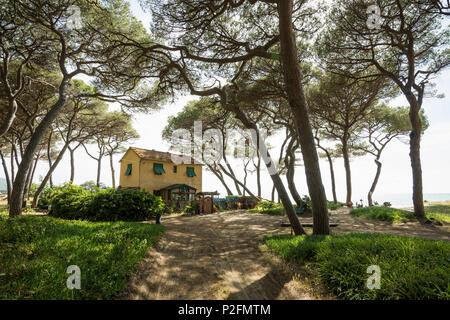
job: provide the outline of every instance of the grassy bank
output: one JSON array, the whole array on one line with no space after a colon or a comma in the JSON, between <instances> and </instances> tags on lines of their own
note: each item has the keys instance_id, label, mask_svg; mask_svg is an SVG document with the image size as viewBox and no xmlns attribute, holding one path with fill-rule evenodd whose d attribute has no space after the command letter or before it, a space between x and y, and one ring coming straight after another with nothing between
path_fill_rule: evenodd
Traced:
<instances>
[{"instance_id":1,"label":"grassy bank","mask_svg":"<svg viewBox=\"0 0 450 320\"><path fill-rule=\"evenodd\" d=\"M383 207L366 207L364 208L356 209L351 211L351 214L358 217L363 217L374 220L384 221L392 223L399 223L406 222L410 220L414 219L414 213L412 212L399 209Z\"/></svg>"},{"instance_id":2,"label":"grassy bank","mask_svg":"<svg viewBox=\"0 0 450 320\"><path fill-rule=\"evenodd\" d=\"M430 203L425 206L425 210L427 218L433 218L437 220L448 222L450 223L450 201L445 202L435 203Z\"/></svg>"},{"instance_id":3,"label":"grassy bank","mask_svg":"<svg viewBox=\"0 0 450 320\"><path fill-rule=\"evenodd\" d=\"M450 299L449 277L450 273L450 243L447 242L380 234L348 234L339 236L281 236L269 237L264 240L267 246L287 261L296 261L302 264L310 264L317 272L324 285L332 292L343 299ZM367 288L367 279L371 276L367 272L367 268L372 265L378 265L381 270L381 286L379 290L371 290Z\"/></svg>"},{"instance_id":4,"label":"grassy bank","mask_svg":"<svg viewBox=\"0 0 450 320\"><path fill-rule=\"evenodd\" d=\"M282 216L286 214L285 211L284 207L282 204L274 203L266 201L262 201L258 206L253 209L249 210L250 213L255 213L271 215L278 216ZM335 202L327 201L329 211L334 211L344 206L344 204L339 202L337 204L333 203ZM311 209L311 202L307 203L308 208ZM295 204L294 207L296 207Z\"/></svg>"},{"instance_id":5,"label":"grassy bank","mask_svg":"<svg viewBox=\"0 0 450 320\"><path fill-rule=\"evenodd\" d=\"M155 225L125 222L113 222L99 223L75 221L71 221L47 217L26 216L10 219L0 215L0 299L109 299L124 291L128 275L133 273L138 262L143 258L147 251L164 231L164 227L160 225ZM78 265L81 270L81 290L70 291L66 286L67 277L71 276L65 272L70 265Z\"/></svg>"},{"instance_id":6,"label":"grassy bank","mask_svg":"<svg viewBox=\"0 0 450 320\"><path fill-rule=\"evenodd\" d=\"M410 211L399 209L383 207L368 207L352 210L351 213L353 216L363 217L375 220L384 221L392 223L401 223L410 221L415 219L414 213ZM430 219L435 220L439 222L450 222L450 205L431 205L426 207L426 217Z\"/></svg>"}]
</instances>

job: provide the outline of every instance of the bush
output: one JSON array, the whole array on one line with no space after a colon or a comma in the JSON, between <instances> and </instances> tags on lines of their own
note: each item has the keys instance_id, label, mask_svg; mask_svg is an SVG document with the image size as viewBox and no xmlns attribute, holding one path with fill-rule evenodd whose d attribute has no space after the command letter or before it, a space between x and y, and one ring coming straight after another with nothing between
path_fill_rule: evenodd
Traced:
<instances>
[{"instance_id":1,"label":"bush","mask_svg":"<svg viewBox=\"0 0 450 320\"><path fill-rule=\"evenodd\" d=\"M261 201L255 208L248 211L248 212L253 213L257 213L271 215L278 215L280 216L285 215L285 211L283 205L281 204L275 203L268 201Z\"/></svg>"},{"instance_id":2,"label":"bush","mask_svg":"<svg viewBox=\"0 0 450 320\"><path fill-rule=\"evenodd\" d=\"M380 234L349 234L338 236L278 236L266 238L265 242L270 249L278 253L282 258L310 264L314 268L325 285L336 295L345 299L407 299L411 300L426 299L450 299L450 288L448 284L450 268L450 243L442 241L437 241L406 237ZM377 290L369 290L366 285L368 277L367 268L372 265L378 265L381 269L381 288Z\"/></svg>"},{"instance_id":3,"label":"bush","mask_svg":"<svg viewBox=\"0 0 450 320\"><path fill-rule=\"evenodd\" d=\"M158 214L162 214L164 211L164 204L161 198L150 194L145 191L118 189L108 189L95 192L94 191L88 211L89 220L102 221L140 221L154 219Z\"/></svg>"},{"instance_id":4,"label":"bush","mask_svg":"<svg viewBox=\"0 0 450 320\"><path fill-rule=\"evenodd\" d=\"M111 299L125 292L128 278L135 270L136 266L142 259L150 248L166 229L161 225L126 222L104 222L96 223L84 221L70 221L48 217L22 216L15 218L7 218L0 216L0 259L1 263L0 290L0 300L11 299L43 299L47 300L72 299ZM80 267L82 274L81 290L69 290L66 286L67 275L66 270L69 265L76 265Z\"/></svg>"},{"instance_id":5,"label":"bush","mask_svg":"<svg viewBox=\"0 0 450 320\"><path fill-rule=\"evenodd\" d=\"M414 218L414 213L408 211L397 209L385 207L368 207L364 208L356 209L351 211L351 214L360 217L364 217L375 220L384 221L395 223L407 222L409 220Z\"/></svg>"},{"instance_id":6,"label":"bush","mask_svg":"<svg viewBox=\"0 0 450 320\"><path fill-rule=\"evenodd\" d=\"M49 207L49 215L52 216L66 219L75 220L87 219L90 213L89 208L92 198L92 193L80 187L69 184L62 187L55 189L52 194L50 199L51 201Z\"/></svg>"},{"instance_id":7,"label":"bush","mask_svg":"<svg viewBox=\"0 0 450 320\"><path fill-rule=\"evenodd\" d=\"M303 210L305 211L312 210L312 203L311 198L305 195L302 199L303 205Z\"/></svg>"},{"instance_id":8,"label":"bush","mask_svg":"<svg viewBox=\"0 0 450 320\"><path fill-rule=\"evenodd\" d=\"M44 210L48 210L48 208L52 199L52 198L56 191L60 189L62 187L50 187L48 186L44 188L40 195L37 206L38 208L39 209Z\"/></svg>"},{"instance_id":9,"label":"bush","mask_svg":"<svg viewBox=\"0 0 450 320\"><path fill-rule=\"evenodd\" d=\"M198 201L191 201L189 205L184 209L184 213L188 215L192 215L199 214L200 212L200 202Z\"/></svg>"},{"instance_id":10,"label":"bush","mask_svg":"<svg viewBox=\"0 0 450 320\"><path fill-rule=\"evenodd\" d=\"M144 191L117 189L108 189L102 190L98 189L92 192L80 187L69 184L54 191L51 200L51 208L48 215L65 219L78 220L103 221L141 221L155 218L158 213L162 214L165 208L161 198L150 194Z\"/></svg>"},{"instance_id":11,"label":"bush","mask_svg":"<svg viewBox=\"0 0 450 320\"><path fill-rule=\"evenodd\" d=\"M328 207L328 209L334 211L345 206L345 205L346 204L339 202L335 204L335 203L331 201L327 201Z\"/></svg>"},{"instance_id":12,"label":"bush","mask_svg":"<svg viewBox=\"0 0 450 320\"><path fill-rule=\"evenodd\" d=\"M223 202L217 203L218 202L214 203L214 205L215 209L219 212L223 212L228 211L228 209L226 205L227 204Z\"/></svg>"},{"instance_id":13,"label":"bush","mask_svg":"<svg viewBox=\"0 0 450 320\"><path fill-rule=\"evenodd\" d=\"M255 207L262 210L278 208L281 205L276 203L268 201L262 201Z\"/></svg>"}]
</instances>

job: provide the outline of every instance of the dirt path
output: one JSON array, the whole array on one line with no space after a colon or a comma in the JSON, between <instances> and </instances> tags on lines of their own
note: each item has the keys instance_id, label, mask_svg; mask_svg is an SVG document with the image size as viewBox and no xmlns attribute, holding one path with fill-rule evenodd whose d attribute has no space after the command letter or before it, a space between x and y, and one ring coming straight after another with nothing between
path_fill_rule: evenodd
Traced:
<instances>
[{"instance_id":1,"label":"dirt path","mask_svg":"<svg viewBox=\"0 0 450 320\"><path fill-rule=\"evenodd\" d=\"M239 213L225 214L227 213L187 218L169 218L163 221L167 229L165 235L140 265L138 272L130 281L129 292L126 298L131 299L291 299L315 299L300 281L292 280L292 276L271 265L258 248L262 236L273 233L290 233L290 230L280 228L281 217L276 217Z\"/></svg>"},{"instance_id":2,"label":"dirt path","mask_svg":"<svg viewBox=\"0 0 450 320\"><path fill-rule=\"evenodd\" d=\"M227 213L193 217L175 217L163 219L163 223L167 228L166 233L140 264L138 271L130 280L128 291L124 299L246 299L313 299L317 298L315 289L302 279L294 280L293 274L268 262L267 258L259 249L260 240L263 236L271 234L290 234L290 229L280 228L281 222L286 222L286 218L242 213ZM393 226L386 223L353 217L344 209L332 215L331 221L340 224L332 233L365 232L390 233L446 240L450 240L450 233L432 227L422 226L417 223L411 223ZM303 223L313 223L311 218L302 218Z\"/></svg>"}]
</instances>

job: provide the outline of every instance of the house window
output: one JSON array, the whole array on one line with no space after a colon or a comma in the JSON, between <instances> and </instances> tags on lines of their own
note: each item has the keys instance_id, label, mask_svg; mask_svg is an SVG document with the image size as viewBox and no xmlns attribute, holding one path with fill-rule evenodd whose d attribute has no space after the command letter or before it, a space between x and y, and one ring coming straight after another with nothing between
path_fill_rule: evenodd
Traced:
<instances>
[{"instance_id":1,"label":"house window","mask_svg":"<svg viewBox=\"0 0 450 320\"><path fill-rule=\"evenodd\" d=\"M165 171L163 167L163 164L155 163L154 164L154 172L156 175L160 175L165 174Z\"/></svg>"},{"instance_id":2,"label":"house window","mask_svg":"<svg viewBox=\"0 0 450 320\"><path fill-rule=\"evenodd\" d=\"M125 176L130 176L132 173L132 164L128 164L125 174Z\"/></svg>"},{"instance_id":3,"label":"house window","mask_svg":"<svg viewBox=\"0 0 450 320\"><path fill-rule=\"evenodd\" d=\"M193 167L187 167L187 173L188 177L195 177L196 175L195 171Z\"/></svg>"},{"instance_id":4,"label":"house window","mask_svg":"<svg viewBox=\"0 0 450 320\"><path fill-rule=\"evenodd\" d=\"M173 166L173 173L177 173L177 166Z\"/></svg>"}]
</instances>

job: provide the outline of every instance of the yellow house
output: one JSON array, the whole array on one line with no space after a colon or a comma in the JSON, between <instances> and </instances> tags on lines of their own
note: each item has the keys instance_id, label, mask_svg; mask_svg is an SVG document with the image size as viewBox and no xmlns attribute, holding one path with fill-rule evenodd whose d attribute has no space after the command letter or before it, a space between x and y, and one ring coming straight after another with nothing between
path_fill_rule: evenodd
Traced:
<instances>
[{"instance_id":1,"label":"yellow house","mask_svg":"<svg viewBox=\"0 0 450 320\"><path fill-rule=\"evenodd\" d=\"M196 164L191 160L192 164L175 164L172 160L172 154L167 152L162 152L131 147L120 160L121 164L120 175L120 187L144 190L148 192L162 197L164 201L177 200L193 200L196 193L202 192L202 164Z\"/></svg>"}]
</instances>

